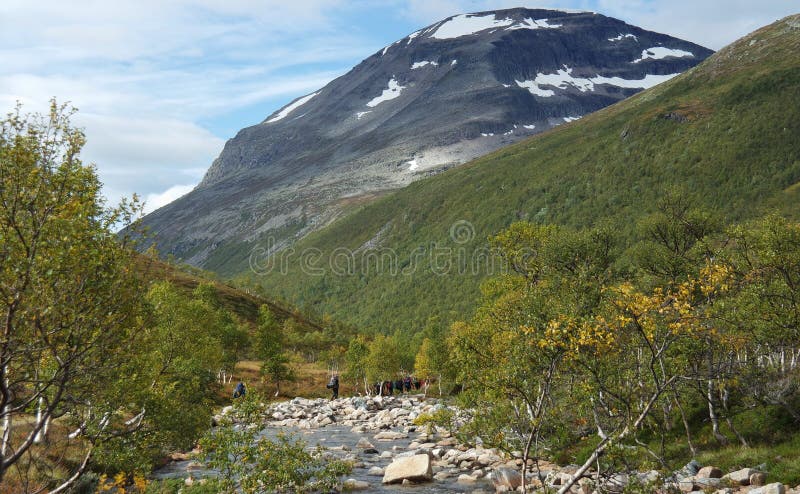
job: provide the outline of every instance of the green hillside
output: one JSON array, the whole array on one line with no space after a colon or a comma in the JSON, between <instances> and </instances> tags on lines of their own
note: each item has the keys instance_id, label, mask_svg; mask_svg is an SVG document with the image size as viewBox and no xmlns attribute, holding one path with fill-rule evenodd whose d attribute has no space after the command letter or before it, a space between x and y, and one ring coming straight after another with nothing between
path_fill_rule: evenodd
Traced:
<instances>
[{"instance_id":1,"label":"green hillside","mask_svg":"<svg viewBox=\"0 0 800 494\"><path fill-rule=\"evenodd\" d=\"M657 200L668 190L677 189L693 197L699 206L717 210L725 222L740 221L773 209L797 218L800 184L800 15L795 15L762 29L729 46L685 74L581 120L492 153L465 166L416 183L364 207L298 243L282 265L240 275L243 282L254 283L300 306L367 328L385 332L418 328L433 314L445 320L469 317L489 268L473 269L468 261L485 247L487 237L519 219L578 227L606 223L615 227L625 248L635 241L636 221L654 211ZM375 269L376 259L383 259L383 268Z\"/></svg>"},{"instance_id":2,"label":"green hillside","mask_svg":"<svg viewBox=\"0 0 800 494\"><path fill-rule=\"evenodd\" d=\"M206 273L192 273L188 270L193 268L182 269L170 264L146 255L139 255L137 259L137 269L147 279L154 282L161 281L167 281L188 295L201 284L208 284L212 286L218 299L223 307L244 321L252 325L257 324L259 307L263 305L267 305L280 322L292 317L300 327L311 331L323 329L319 324L297 311L293 311L280 304L253 293L214 280Z\"/></svg>"}]
</instances>

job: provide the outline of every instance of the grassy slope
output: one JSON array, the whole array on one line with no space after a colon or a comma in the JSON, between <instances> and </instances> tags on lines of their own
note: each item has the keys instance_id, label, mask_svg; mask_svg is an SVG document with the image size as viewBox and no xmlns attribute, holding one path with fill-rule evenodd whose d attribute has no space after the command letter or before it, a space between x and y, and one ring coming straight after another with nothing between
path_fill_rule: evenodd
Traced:
<instances>
[{"instance_id":1,"label":"grassy slope","mask_svg":"<svg viewBox=\"0 0 800 494\"><path fill-rule=\"evenodd\" d=\"M242 320L253 325L257 323L259 306L268 305L280 321L292 317L302 326L311 329L318 330L322 328L313 320L304 316L296 311L292 311L277 303L198 274L193 274L165 262L142 255L138 259L138 268L145 278L154 281L168 281L178 288L189 293L202 283L209 283L213 285L223 306Z\"/></svg>"},{"instance_id":2,"label":"grassy slope","mask_svg":"<svg viewBox=\"0 0 800 494\"><path fill-rule=\"evenodd\" d=\"M800 16L794 16L762 29L731 45L684 75L576 122L500 150L457 169L414 184L361 209L298 243L296 252L313 247L324 254L318 265L326 268L326 276L303 274L296 253L285 276L275 272L257 279L267 291L366 328L381 330L418 327L432 314L448 319L469 317L483 275L435 274L426 256L417 262L412 274L398 276L361 269L362 253L356 254L356 275L336 276L328 268L328 259L335 248L356 249L371 238L379 238L381 246L395 250L401 267L409 263L413 249L422 248L430 254L432 244L465 250L467 256L484 244L487 237L520 218L579 227L607 222L615 226L624 240L631 241L637 219L649 213L664 190L675 185L697 196L702 205L720 210L728 221L739 221L773 208L797 217L800 172ZM463 219L474 225L475 239L460 245L449 237L450 226Z\"/></svg>"}]
</instances>

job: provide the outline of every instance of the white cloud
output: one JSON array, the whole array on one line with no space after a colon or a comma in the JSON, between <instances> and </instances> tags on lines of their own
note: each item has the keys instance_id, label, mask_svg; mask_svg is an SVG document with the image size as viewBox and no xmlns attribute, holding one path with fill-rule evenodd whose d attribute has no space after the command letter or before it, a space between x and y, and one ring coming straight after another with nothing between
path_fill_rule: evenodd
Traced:
<instances>
[{"instance_id":1,"label":"white cloud","mask_svg":"<svg viewBox=\"0 0 800 494\"><path fill-rule=\"evenodd\" d=\"M145 199L145 206L144 213L147 214L173 201L190 192L196 185L175 185L163 192L159 193L149 193Z\"/></svg>"},{"instance_id":2,"label":"white cloud","mask_svg":"<svg viewBox=\"0 0 800 494\"><path fill-rule=\"evenodd\" d=\"M8 111L20 100L26 111L45 111L50 97L70 102L80 110L73 121L86 129L88 139L83 161L96 163L106 196L113 202L135 192L146 197L177 185L198 182L225 142L198 122L211 122L227 114L270 102L277 109L298 95L320 88L349 66L333 67L348 57L363 55L363 39L334 30L330 13L343 6L343 0L304 0L289 3L282 0L177 0L169 3L158 0L127 0L111 2L81 2L6 0L0 3L0 112ZM257 123L271 112L267 112L239 126Z\"/></svg>"}]
</instances>

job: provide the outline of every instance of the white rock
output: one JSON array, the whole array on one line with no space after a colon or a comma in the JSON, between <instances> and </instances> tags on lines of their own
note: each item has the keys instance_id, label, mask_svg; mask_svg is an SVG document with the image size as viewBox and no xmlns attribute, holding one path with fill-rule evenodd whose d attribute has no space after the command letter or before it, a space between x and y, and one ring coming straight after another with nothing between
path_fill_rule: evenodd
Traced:
<instances>
[{"instance_id":1,"label":"white rock","mask_svg":"<svg viewBox=\"0 0 800 494\"><path fill-rule=\"evenodd\" d=\"M751 475L757 472L757 470L749 468L746 468L730 473L722 477L723 479L728 480L733 484L742 486L749 485Z\"/></svg>"},{"instance_id":2,"label":"white rock","mask_svg":"<svg viewBox=\"0 0 800 494\"><path fill-rule=\"evenodd\" d=\"M407 438L409 436L405 433L396 431L383 431L373 436L375 440L384 441L389 441Z\"/></svg>"},{"instance_id":3,"label":"white rock","mask_svg":"<svg viewBox=\"0 0 800 494\"><path fill-rule=\"evenodd\" d=\"M390 465L386 467L383 479L383 484L388 484L401 482L405 480L409 480L414 482L429 481L433 478L431 460L429 455L425 454L423 455L416 455L411 457L395 459Z\"/></svg>"},{"instance_id":4,"label":"white rock","mask_svg":"<svg viewBox=\"0 0 800 494\"><path fill-rule=\"evenodd\" d=\"M784 484L777 482L779 483L771 483L759 488L753 489L748 492L751 494L785 494L786 490Z\"/></svg>"},{"instance_id":5,"label":"white rock","mask_svg":"<svg viewBox=\"0 0 800 494\"><path fill-rule=\"evenodd\" d=\"M370 486L367 482L354 479L348 479L343 482L343 486L345 490L366 490L370 488Z\"/></svg>"}]
</instances>

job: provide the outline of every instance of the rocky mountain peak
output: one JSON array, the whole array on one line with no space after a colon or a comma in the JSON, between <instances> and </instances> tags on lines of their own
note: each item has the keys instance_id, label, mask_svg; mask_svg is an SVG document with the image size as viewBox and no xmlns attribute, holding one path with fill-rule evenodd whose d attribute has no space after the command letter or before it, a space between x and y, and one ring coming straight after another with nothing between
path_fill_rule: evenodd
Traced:
<instances>
[{"instance_id":1,"label":"rocky mountain peak","mask_svg":"<svg viewBox=\"0 0 800 494\"><path fill-rule=\"evenodd\" d=\"M229 141L200 184L192 193L146 217L161 250L195 264L224 270L226 246L236 245L237 255L246 255L244 244L271 237L276 249L336 218L352 204L454 166L518 140L574 120L666 80L699 63L713 52L692 43L649 31L591 12L519 8L451 16L417 31L375 52L347 73L314 92L296 99L255 125L242 130Z\"/></svg>"}]
</instances>

